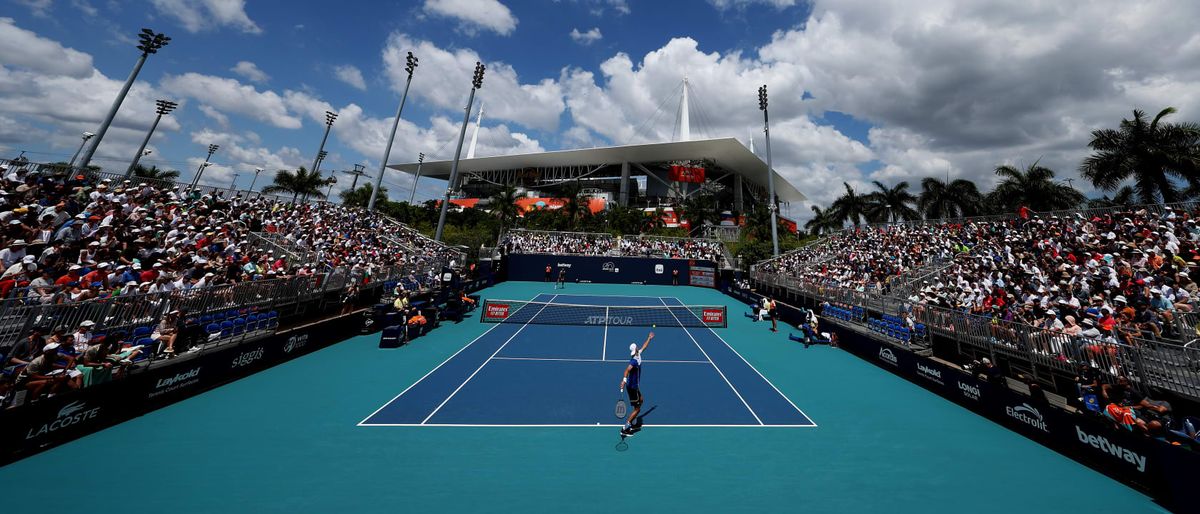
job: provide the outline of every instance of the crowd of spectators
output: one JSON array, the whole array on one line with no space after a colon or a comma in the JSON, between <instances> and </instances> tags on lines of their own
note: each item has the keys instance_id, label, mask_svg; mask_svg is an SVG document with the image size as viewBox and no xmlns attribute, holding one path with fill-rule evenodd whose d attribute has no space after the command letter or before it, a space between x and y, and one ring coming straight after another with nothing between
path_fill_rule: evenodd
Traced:
<instances>
[{"instance_id":1,"label":"crowd of spectators","mask_svg":"<svg viewBox=\"0 0 1200 514\"><path fill-rule=\"evenodd\" d=\"M4 307L50 305L126 296L166 293L259 280L320 274L339 267L355 280L396 267L409 267L408 288L429 282L457 252L411 233L411 229L373 214L328 203L312 204L228 191L190 189L169 183L99 178L66 170L50 172L32 165L0 164L0 295ZM0 388L15 386L36 394L57 392L63 388L83 387L108 376L99 372L93 380L91 368L120 369L134 357L113 338L91 344L82 335L96 323L86 319L77 326L41 326L12 340L0 340L5 382ZM312 252L301 262L294 252L262 241L253 235L268 233ZM154 335L167 343L172 340L169 328ZM158 344L156 350L171 352L171 344Z\"/></svg>"},{"instance_id":2,"label":"crowd of spectators","mask_svg":"<svg viewBox=\"0 0 1200 514\"><path fill-rule=\"evenodd\" d=\"M723 243L714 240L679 238L661 238L649 236L614 236L610 234L545 232L516 230L506 233L500 244L506 253L529 253L624 256L708 260L719 263L724 263Z\"/></svg>"},{"instance_id":3,"label":"crowd of spectators","mask_svg":"<svg viewBox=\"0 0 1200 514\"><path fill-rule=\"evenodd\" d=\"M935 269L904 290L895 291L911 304L935 306L1067 334L1130 343L1143 338L1189 339L1196 335L1183 333L1175 318L1195 311L1198 293L1196 270L1200 260L1200 228L1195 219L1200 210L1168 209L1042 217L1032 213L1001 220L970 220L959 223L873 227L843 232L815 246L762 264L758 270L782 274L817 283L883 294L893 293L891 286L912 278L913 273ZM1069 353L1060 348L1038 348L1052 353Z\"/></svg>"}]
</instances>

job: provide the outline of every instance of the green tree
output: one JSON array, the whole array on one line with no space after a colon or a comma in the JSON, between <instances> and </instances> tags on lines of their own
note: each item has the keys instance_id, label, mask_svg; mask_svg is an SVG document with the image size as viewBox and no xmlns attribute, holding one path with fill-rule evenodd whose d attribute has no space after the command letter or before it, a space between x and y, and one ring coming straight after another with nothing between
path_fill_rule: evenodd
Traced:
<instances>
[{"instance_id":1,"label":"green tree","mask_svg":"<svg viewBox=\"0 0 1200 514\"><path fill-rule=\"evenodd\" d=\"M511 185L507 185L499 190L489 197L490 201L490 211L500 222L503 227L508 227L512 226L519 214L519 209L516 203L518 199L517 188Z\"/></svg>"},{"instance_id":2,"label":"green tree","mask_svg":"<svg viewBox=\"0 0 1200 514\"><path fill-rule=\"evenodd\" d=\"M919 213L912 207L918 199L908 191L909 185L908 181L902 181L890 188L878 181L872 181L878 190L866 195L869 204L867 209L868 219L875 221L889 222L914 220L920 217Z\"/></svg>"},{"instance_id":3,"label":"green tree","mask_svg":"<svg viewBox=\"0 0 1200 514\"><path fill-rule=\"evenodd\" d=\"M160 169L156 166L152 166L148 168L141 164L137 164L133 171L133 176L139 178L173 182L177 180L180 176L179 170L164 170Z\"/></svg>"},{"instance_id":4,"label":"green tree","mask_svg":"<svg viewBox=\"0 0 1200 514\"><path fill-rule=\"evenodd\" d=\"M309 172L305 167L301 166L294 172L287 170L279 170L274 177L273 183L263 188L262 192L267 194L288 193L293 193L293 202L302 195L306 198L311 197L324 198L323 188L328 185L318 172Z\"/></svg>"},{"instance_id":5,"label":"green tree","mask_svg":"<svg viewBox=\"0 0 1200 514\"><path fill-rule=\"evenodd\" d=\"M808 233L814 236L836 231L842 228L842 222L838 220L832 211L828 209L824 210L814 204L811 208L814 214L813 218L804 223L804 227Z\"/></svg>"},{"instance_id":6,"label":"green tree","mask_svg":"<svg viewBox=\"0 0 1200 514\"><path fill-rule=\"evenodd\" d=\"M980 210L981 194L973 182L962 179L957 179L947 183L932 177L926 177L921 182L922 189L917 202L917 206L927 219L938 219L964 217L978 214Z\"/></svg>"},{"instance_id":7,"label":"green tree","mask_svg":"<svg viewBox=\"0 0 1200 514\"><path fill-rule=\"evenodd\" d=\"M1076 208L1085 201L1084 195L1072 187L1054 180L1055 171L1042 166L1036 161L1023 170L1010 165L1001 165L996 168L995 173L1003 179L988 195L990 201L1007 212L1011 212L1022 206L1037 211L1057 210Z\"/></svg>"},{"instance_id":8,"label":"green tree","mask_svg":"<svg viewBox=\"0 0 1200 514\"><path fill-rule=\"evenodd\" d=\"M344 190L339 193L339 197L341 198L343 205L350 207L360 207L365 208L368 203L373 190L373 184L367 183L355 189L351 190ZM376 202L387 202L387 189L385 186L380 189Z\"/></svg>"},{"instance_id":9,"label":"green tree","mask_svg":"<svg viewBox=\"0 0 1200 514\"><path fill-rule=\"evenodd\" d=\"M689 221L691 234L703 234L703 228L706 223L715 223L719 222L719 213L715 202L715 198L710 194L698 193L684 200L682 216Z\"/></svg>"},{"instance_id":10,"label":"green tree","mask_svg":"<svg viewBox=\"0 0 1200 514\"><path fill-rule=\"evenodd\" d=\"M832 203L830 209L836 219L843 222L847 221L856 226L868 220L868 213L870 212L872 203L870 199L867 195L858 195L849 184L844 182L845 192Z\"/></svg>"},{"instance_id":11,"label":"green tree","mask_svg":"<svg viewBox=\"0 0 1200 514\"><path fill-rule=\"evenodd\" d=\"M1100 190L1115 191L1125 180L1132 180L1136 196L1142 203L1173 202L1183 200L1185 196L1177 184L1181 182L1196 188L1200 185L1200 124L1188 122L1175 124L1162 121L1177 110L1167 106L1151 120L1147 120L1146 114L1140 110L1133 110L1133 119L1122 119L1118 129L1101 129L1092 132L1092 138L1088 145L1093 151L1080 166L1080 174Z\"/></svg>"},{"instance_id":12,"label":"green tree","mask_svg":"<svg viewBox=\"0 0 1200 514\"><path fill-rule=\"evenodd\" d=\"M1132 207L1138 203L1136 192L1133 187L1128 185L1120 188L1111 198L1106 195L1100 198L1088 200L1086 205L1090 208L1108 208L1112 207L1125 208Z\"/></svg>"}]
</instances>

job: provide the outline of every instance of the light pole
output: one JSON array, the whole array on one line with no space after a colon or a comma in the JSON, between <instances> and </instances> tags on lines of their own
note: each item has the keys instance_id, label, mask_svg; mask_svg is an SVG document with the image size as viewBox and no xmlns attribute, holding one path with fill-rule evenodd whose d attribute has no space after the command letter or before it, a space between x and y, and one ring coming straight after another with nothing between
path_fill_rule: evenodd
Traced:
<instances>
[{"instance_id":1,"label":"light pole","mask_svg":"<svg viewBox=\"0 0 1200 514\"><path fill-rule=\"evenodd\" d=\"M418 64L418 59L409 51L406 58L406 65L405 69L407 73L406 86L391 129L390 135L387 141L383 157L380 162L380 167L370 199L369 199L367 208L371 212L374 208L378 192L381 186L382 181L390 155L393 142L405 103L407 95L414 71Z\"/></svg>"},{"instance_id":2,"label":"light pole","mask_svg":"<svg viewBox=\"0 0 1200 514\"><path fill-rule=\"evenodd\" d=\"M189 191L195 188L198 184L200 178L205 168L211 165L210 161L213 154L219 149L219 145L211 144L208 147L208 154L204 162L199 167L188 189Z\"/></svg>"},{"instance_id":3,"label":"light pole","mask_svg":"<svg viewBox=\"0 0 1200 514\"><path fill-rule=\"evenodd\" d=\"M326 201L330 201L329 198L331 197L332 189L333 185L337 183L336 175L331 174L331 178L325 179L329 187L327 188Z\"/></svg>"},{"instance_id":4,"label":"light pole","mask_svg":"<svg viewBox=\"0 0 1200 514\"><path fill-rule=\"evenodd\" d=\"M264 169L262 168L255 168L255 172L254 177L248 191L253 192L253 189L258 177L260 173L264 171Z\"/></svg>"},{"instance_id":5,"label":"light pole","mask_svg":"<svg viewBox=\"0 0 1200 514\"><path fill-rule=\"evenodd\" d=\"M136 64L113 103L106 117L100 126L96 134L95 142L86 149L80 159L79 168L87 168L96 149L101 142L108 129L148 56L155 53L160 49L168 44L170 38L161 33L157 33L144 27L139 35L139 43L137 47L142 52Z\"/></svg>"},{"instance_id":6,"label":"light pole","mask_svg":"<svg viewBox=\"0 0 1200 514\"><path fill-rule=\"evenodd\" d=\"M481 88L486 66L477 61L474 73L468 101L465 111L447 188L441 208L434 241L441 241L450 198L453 191L456 186L458 175L458 168L466 127L468 123L476 90Z\"/></svg>"},{"instance_id":7,"label":"light pole","mask_svg":"<svg viewBox=\"0 0 1200 514\"><path fill-rule=\"evenodd\" d=\"M325 111L326 121L326 127L317 155L314 159L313 164L311 168L313 172L316 172L320 162L323 158L324 151L323 149L328 137L331 128L338 115L330 111Z\"/></svg>"},{"instance_id":8,"label":"light pole","mask_svg":"<svg viewBox=\"0 0 1200 514\"><path fill-rule=\"evenodd\" d=\"M237 178L241 175L237 172L233 173L233 178L231 182L230 189L231 194L234 191Z\"/></svg>"},{"instance_id":9,"label":"light pole","mask_svg":"<svg viewBox=\"0 0 1200 514\"><path fill-rule=\"evenodd\" d=\"M418 166L412 189L410 196L409 204L411 205L415 198L415 192L417 188L417 184L419 180L421 173L421 169L425 155L423 153L419 153Z\"/></svg>"},{"instance_id":10,"label":"light pole","mask_svg":"<svg viewBox=\"0 0 1200 514\"><path fill-rule=\"evenodd\" d=\"M360 176L368 175L365 171L365 166L360 164L355 164L353 170L344 170L343 172L354 176L351 189L349 190L353 191L356 190L357 182Z\"/></svg>"},{"instance_id":11,"label":"light pole","mask_svg":"<svg viewBox=\"0 0 1200 514\"><path fill-rule=\"evenodd\" d=\"M156 100L157 109L156 110L157 115L153 123L125 174L126 179L131 176L141 157L146 154L145 149L162 117L176 108L178 104L167 100Z\"/></svg>"},{"instance_id":12,"label":"light pole","mask_svg":"<svg viewBox=\"0 0 1200 514\"><path fill-rule=\"evenodd\" d=\"M323 162L323 161L327 156L327 152L323 150L318 153L317 158L314 164L313 172L318 174L320 166Z\"/></svg>"},{"instance_id":13,"label":"light pole","mask_svg":"<svg viewBox=\"0 0 1200 514\"><path fill-rule=\"evenodd\" d=\"M90 132L84 132L82 135L82 141L79 147L72 157L69 163L71 167L74 167L75 162L81 152L86 144L88 140L89 140L96 135Z\"/></svg>"},{"instance_id":14,"label":"light pole","mask_svg":"<svg viewBox=\"0 0 1200 514\"><path fill-rule=\"evenodd\" d=\"M779 256L779 247L777 229L777 219L774 184L774 174L772 163L771 150L769 132L767 87L764 85L758 89L759 97L759 105L764 117L764 132L767 158L768 188L769 197L768 202L768 207L771 214L771 228L773 252L773 256Z\"/></svg>"}]
</instances>

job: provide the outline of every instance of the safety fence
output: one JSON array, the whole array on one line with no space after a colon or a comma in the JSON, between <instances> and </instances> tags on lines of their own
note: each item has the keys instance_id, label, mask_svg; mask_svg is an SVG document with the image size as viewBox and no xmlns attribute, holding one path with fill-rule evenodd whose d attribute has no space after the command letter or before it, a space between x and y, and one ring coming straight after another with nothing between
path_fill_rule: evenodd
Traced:
<instances>
[{"instance_id":1,"label":"safety fence","mask_svg":"<svg viewBox=\"0 0 1200 514\"><path fill-rule=\"evenodd\" d=\"M1035 377L1048 378L1048 372L1073 373L1082 365L1094 366L1111 378L1126 376L1143 391L1159 388L1192 398L1200 398L1200 348L1172 341L1122 335L1120 339L1087 337L1048 330L1032 326L930 305L910 304L903 299L885 296L879 291L869 289L857 290L813 282L787 276L755 271L750 276L758 283L787 290L819 302L827 302L862 307L867 311L863 319L850 321L866 327L871 312L883 315L901 315L910 311L916 323L924 324L930 334L972 347L995 358L1002 355L1007 360L1027 363Z\"/></svg>"},{"instance_id":2,"label":"safety fence","mask_svg":"<svg viewBox=\"0 0 1200 514\"><path fill-rule=\"evenodd\" d=\"M599 245L603 250L589 253L579 252L580 248L559 249L523 248L512 250L512 253L547 255L587 255L621 257L641 257L671 259L699 259L708 260L720 265L732 263L732 256L723 242L714 239L662 236L642 234L636 235L616 235L609 233L551 231L520 229L511 229L501 236L499 246L503 248L508 237L527 237L552 239L577 238L579 242L587 242ZM708 245L715 254L702 254L682 247L689 244ZM661 250L661 243L682 245L678 249L682 253L673 253L669 251Z\"/></svg>"}]
</instances>

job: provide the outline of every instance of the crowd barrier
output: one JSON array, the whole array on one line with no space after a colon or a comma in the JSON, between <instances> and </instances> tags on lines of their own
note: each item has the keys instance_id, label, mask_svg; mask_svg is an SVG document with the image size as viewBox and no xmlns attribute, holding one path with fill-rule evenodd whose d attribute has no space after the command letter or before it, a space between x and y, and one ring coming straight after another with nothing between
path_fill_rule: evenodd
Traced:
<instances>
[{"instance_id":1,"label":"crowd barrier","mask_svg":"<svg viewBox=\"0 0 1200 514\"><path fill-rule=\"evenodd\" d=\"M668 285L673 284L673 271L678 271L678 284L708 287L716 287L718 278L718 268L711 261L655 258L598 256L529 254L510 254L505 256L502 266L508 280L521 281L542 281L546 279L545 268L551 266L551 281L556 280L560 271L565 269L567 282L637 284Z\"/></svg>"},{"instance_id":2,"label":"crowd barrier","mask_svg":"<svg viewBox=\"0 0 1200 514\"><path fill-rule=\"evenodd\" d=\"M262 338L247 340L235 345L226 346L169 366L147 367L122 380L107 383L50 398L16 409L0 411L0 464L4 464L143 414L245 376L318 350L345 339L347 335L358 331L362 318L357 315L345 315L277 332Z\"/></svg>"},{"instance_id":3,"label":"crowd barrier","mask_svg":"<svg viewBox=\"0 0 1200 514\"><path fill-rule=\"evenodd\" d=\"M917 353L900 345L886 342L875 337L825 320L820 329L837 335L840 348L931 391L1026 437L1147 493L1169 509L1178 512L1193 512L1200 501L1200 494L1191 482L1200 466L1200 454L1134 433L1115 430L1111 424L1097 418L1068 412L1044 403L1036 403L1031 397L1012 390L1005 384L990 383L962 370ZM780 320L795 325L803 319L799 307L777 302ZM746 289L725 288L727 294L749 305L756 305L763 295Z\"/></svg>"},{"instance_id":4,"label":"crowd barrier","mask_svg":"<svg viewBox=\"0 0 1200 514\"><path fill-rule=\"evenodd\" d=\"M852 330L832 325L830 329L838 334L840 348L927 389L1032 440L1089 466L1113 478L1142 490L1174 512L1193 512L1200 503L1200 493L1193 484L1196 471L1200 469L1200 457L1197 453L1134 433L1114 429L1111 424L1094 417L1070 413L1044 403L1037 403L1030 397L1014 391L1005 385L986 382L968 373Z\"/></svg>"}]
</instances>

